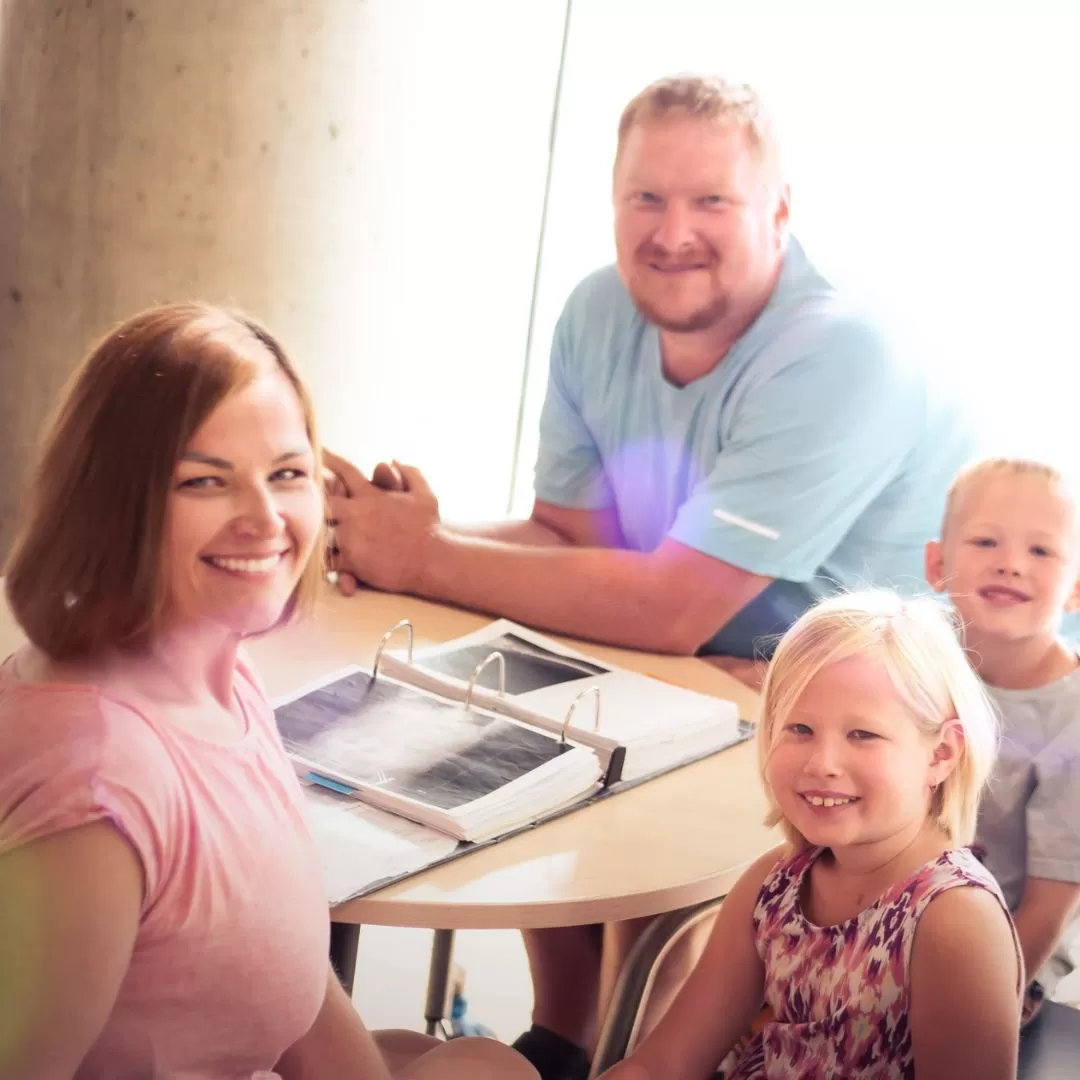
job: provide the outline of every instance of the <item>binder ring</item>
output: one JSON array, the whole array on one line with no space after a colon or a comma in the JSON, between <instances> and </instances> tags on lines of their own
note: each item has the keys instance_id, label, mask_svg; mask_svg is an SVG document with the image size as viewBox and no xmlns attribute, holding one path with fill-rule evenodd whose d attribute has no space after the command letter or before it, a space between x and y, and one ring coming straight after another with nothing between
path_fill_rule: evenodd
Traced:
<instances>
[{"instance_id":1,"label":"binder ring","mask_svg":"<svg viewBox=\"0 0 1080 1080\"><path fill-rule=\"evenodd\" d=\"M467 712L471 705L472 697L478 678L483 671L492 661L496 661L498 665L498 693L501 698L505 693L505 684L506 668L505 659L502 653L498 651L493 651L474 668L470 676L464 702L464 706Z\"/></svg>"},{"instance_id":2,"label":"binder ring","mask_svg":"<svg viewBox=\"0 0 1080 1080\"><path fill-rule=\"evenodd\" d=\"M600 687L594 685L578 694L571 704L566 714L560 733L560 744L566 744L568 731L571 727L571 721L578 704L586 697L591 695L595 697L595 702L593 731L598 733L600 725L600 704L601 700Z\"/></svg>"},{"instance_id":3,"label":"binder ring","mask_svg":"<svg viewBox=\"0 0 1080 1080\"><path fill-rule=\"evenodd\" d=\"M384 650L391 638L401 629L406 629L408 633L407 662L411 664L413 659L414 631L412 623L407 619L402 619L387 631L382 637L375 653L372 672L372 679L377 678L379 667Z\"/></svg>"}]
</instances>

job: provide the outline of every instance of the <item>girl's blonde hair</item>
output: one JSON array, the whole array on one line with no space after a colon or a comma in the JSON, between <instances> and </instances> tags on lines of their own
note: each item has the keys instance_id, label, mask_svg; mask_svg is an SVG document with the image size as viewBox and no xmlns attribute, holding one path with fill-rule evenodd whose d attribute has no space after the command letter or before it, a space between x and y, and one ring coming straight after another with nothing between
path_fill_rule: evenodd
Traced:
<instances>
[{"instance_id":1,"label":"girl's blonde hair","mask_svg":"<svg viewBox=\"0 0 1080 1080\"><path fill-rule=\"evenodd\" d=\"M953 843L961 847L973 841L980 795L995 763L999 727L994 707L966 659L946 608L929 598L905 599L882 589L834 596L809 609L786 633L776 649L763 686L763 709L757 732L759 770L770 805L767 825L779 824L789 841L797 847L808 847L808 840L782 815L765 773L774 743L807 685L824 667L845 659L870 653L884 665L900 697L919 729L931 737L940 732L947 721L956 718L964 735L959 762L935 790L930 810L935 820Z\"/></svg>"}]
</instances>

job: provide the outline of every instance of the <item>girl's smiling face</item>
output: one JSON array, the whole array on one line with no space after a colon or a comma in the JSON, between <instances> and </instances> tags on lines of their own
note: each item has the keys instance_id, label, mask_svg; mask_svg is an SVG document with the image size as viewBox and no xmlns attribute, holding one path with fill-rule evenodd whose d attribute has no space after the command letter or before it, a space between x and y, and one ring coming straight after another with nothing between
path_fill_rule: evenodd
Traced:
<instances>
[{"instance_id":1,"label":"girl's smiling face","mask_svg":"<svg viewBox=\"0 0 1080 1080\"><path fill-rule=\"evenodd\" d=\"M895 685L881 657L869 652L828 664L813 676L775 732L765 771L766 780L783 815L813 846L839 847L879 843L926 822L930 812L932 785L942 782L956 761L957 726L947 723L937 735L927 735Z\"/></svg>"}]
</instances>

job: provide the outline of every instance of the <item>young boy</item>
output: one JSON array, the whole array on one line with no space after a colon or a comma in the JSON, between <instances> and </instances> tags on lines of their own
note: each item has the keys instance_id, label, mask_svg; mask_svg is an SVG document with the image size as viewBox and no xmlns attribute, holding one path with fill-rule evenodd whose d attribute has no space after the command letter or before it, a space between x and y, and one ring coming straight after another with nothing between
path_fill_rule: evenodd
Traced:
<instances>
[{"instance_id":1,"label":"young boy","mask_svg":"<svg viewBox=\"0 0 1080 1080\"><path fill-rule=\"evenodd\" d=\"M971 661L992 694L1002 716L1002 743L997 768L981 805L977 839L1013 913L1024 956L1029 988L1024 1013L1025 1023L1080 959L1080 781L1080 668L1076 649L1058 636L1064 614L1080 607L1080 509L1075 491L1054 468L1027 460L998 458L981 461L961 472L949 492L941 539L927 545L927 579L938 592L947 592L962 623L962 636Z\"/></svg>"}]
</instances>

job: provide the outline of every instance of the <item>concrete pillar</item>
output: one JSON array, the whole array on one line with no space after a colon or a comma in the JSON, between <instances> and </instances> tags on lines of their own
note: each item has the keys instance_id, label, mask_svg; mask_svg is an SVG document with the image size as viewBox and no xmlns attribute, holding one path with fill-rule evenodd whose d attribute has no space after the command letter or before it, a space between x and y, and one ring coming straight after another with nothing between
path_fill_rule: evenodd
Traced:
<instances>
[{"instance_id":1,"label":"concrete pillar","mask_svg":"<svg viewBox=\"0 0 1080 1080\"><path fill-rule=\"evenodd\" d=\"M361 459L410 454L410 416L433 416L457 413L444 431L478 428L475 385L488 385L500 413L495 435L505 444L506 486L521 373L564 5L545 0L460 0L0 0L0 507L0 555L7 550L19 487L46 410L88 344L113 323L152 302L189 298L236 304L261 317L281 336L311 378L329 442ZM514 191L518 211L512 222L492 223L477 213L487 187ZM468 392L445 380L466 349L480 355ZM495 336L479 345L484 309L496 308ZM461 449L472 458L483 445L475 432ZM472 323L444 325L471 304ZM417 359L430 365L430 377L407 368ZM474 191L477 204L462 208L460 191ZM464 459L450 454L443 467L460 471ZM471 342L459 331L477 326Z\"/></svg>"}]
</instances>

